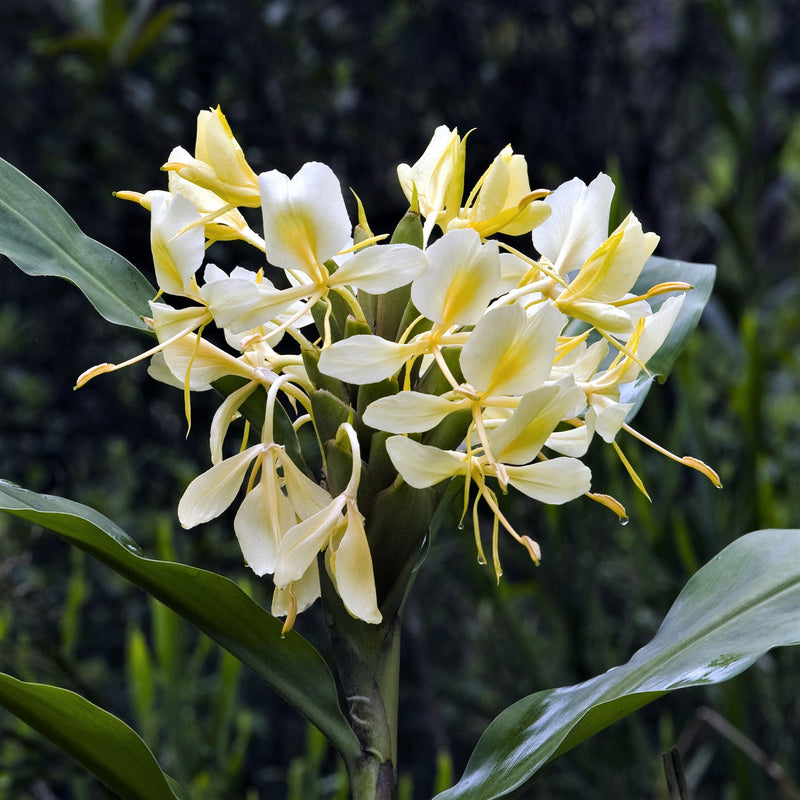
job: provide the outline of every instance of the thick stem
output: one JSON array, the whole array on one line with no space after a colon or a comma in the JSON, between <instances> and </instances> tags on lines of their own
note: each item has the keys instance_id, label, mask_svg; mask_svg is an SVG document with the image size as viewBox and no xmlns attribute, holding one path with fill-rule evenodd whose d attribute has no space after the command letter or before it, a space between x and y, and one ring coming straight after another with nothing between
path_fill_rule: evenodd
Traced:
<instances>
[{"instance_id":1,"label":"thick stem","mask_svg":"<svg viewBox=\"0 0 800 800\"><path fill-rule=\"evenodd\" d=\"M353 800L397 800L397 775L396 771L400 621L399 614L375 626L351 617L344 607L323 567L321 571L322 593L335 661L352 727L361 745L360 756L346 763Z\"/></svg>"}]
</instances>

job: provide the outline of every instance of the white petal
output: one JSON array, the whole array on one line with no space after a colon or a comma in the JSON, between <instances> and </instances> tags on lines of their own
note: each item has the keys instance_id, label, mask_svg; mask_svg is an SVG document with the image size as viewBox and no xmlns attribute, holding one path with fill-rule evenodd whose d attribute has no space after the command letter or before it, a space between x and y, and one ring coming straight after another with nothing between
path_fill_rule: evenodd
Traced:
<instances>
[{"instance_id":1,"label":"white petal","mask_svg":"<svg viewBox=\"0 0 800 800\"><path fill-rule=\"evenodd\" d=\"M523 466L508 466L507 471L510 484L526 495L538 501L550 504L561 504L572 500L589 491L591 484L591 471L581 461L572 458L560 457L554 459Z\"/></svg>"},{"instance_id":2,"label":"white petal","mask_svg":"<svg viewBox=\"0 0 800 800\"><path fill-rule=\"evenodd\" d=\"M274 591L271 612L274 616L284 616L288 614L291 606L296 606L295 611L300 613L310 607L320 595L319 570L316 561L313 561L301 578L282 590L276 587ZM289 590L294 596L294 604L290 603Z\"/></svg>"},{"instance_id":3,"label":"white petal","mask_svg":"<svg viewBox=\"0 0 800 800\"><path fill-rule=\"evenodd\" d=\"M188 198L178 194L168 199L162 195L153 198L151 212L151 246L158 285L164 291L170 294L182 296L189 292L189 281L202 264L205 251L205 239L203 225L194 225L200 218L200 214Z\"/></svg>"},{"instance_id":4,"label":"white petal","mask_svg":"<svg viewBox=\"0 0 800 800\"><path fill-rule=\"evenodd\" d=\"M463 325L477 322L495 295L500 279L500 266L498 246L495 240L482 244L478 233L471 229L457 229L448 232L425 251L429 262L429 268L412 283L411 297L417 309L429 319L448 325Z\"/></svg>"},{"instance_id":5,"label":"white petal","mask_svg":"<svg viewBox=\"0 0 800 800\"><path fill-rule=\"evenodd\" d=\"M539 388L530 392L523 396L514 414L506 421L490 432L488 436L491 449L496 460L506 464L523 464L533 459L561 420L572 416L576 413L576 409L585 405L585 394L576 387L571 379L566 379L563 383Z\"/></svg>"},{"instance_id":6,"label":"white petal","mask_svg":"<svg viewBox=\"0 0 800 800\"><path fill-rule=\"evenodd\" d=\"M371 555L364 528L363 519L355 508L348 508L346 530L338 546L330 559L336 585L337 591L350 614L369 623L376 624L382 620L382 616L378 608Z\"/></svg>"},{"instance_id":7,"label":"white petal","mask_svg":"<svg viewBox=\"0 0 800 800\"><path fill-rule=\"evenodd\" d=\"M287 495L299 519L306 519L324 508L330 503L332 499L329 493L300 470L282 448L281 462Z\"/></svg>"},{"instance_id":8,"label":"white petal","mask_svg":"<svg viewBox=\"0 0 800 800\"><path fill-rule=\"evenodd\" d=\"M491 395L514 395L523 394L538 387L547 379L552 367L557 337L563 326L563 317L550 303L544 303L528 317L518 304L497 307L487 312L477 323L460 355L460 362L465 379L476 388Z\"/></svg>"},{"instance_id":9,"label":"white petal","mask_svg":"<svg viewBox=\"0 0 800 800\"><path fill-rule=\"evenodd\" d=\"M305 520L298 523L286 532L279 546L274 578L276 586L283 588L294 581L299 580L319 553L327 543L338 527L344 524L342 513L346 502L343 496L339 495L323 509Z\"/></svg>"},{"instance_id":10,"label":"white petal","mask_svg":"<svg viewBox=\"0 0 800 800\"><path fill-rule=\"evenodd\" d=\"M234 528L244 560L257 576L274 572L279 541L283 531L292 527L297 521L288 500L279 487L274 471L264 464L265 471L261 479L245 497L234 519Z\"/></svg>"},{"instance_id":11,"label":"white petal","mask_svg":"<svg viewBox=\"0 0 800 800\"><path fill-rule=\"evenodd\" d=\"M364 384L376 382L392 376L403 366L408 359L417 353L417 348L412 344L398 344L373 335L361 334L338 341L322 351L319 361L319 370L325 374L353 384Z\"/></svg>"},{"instance_id":12,"label":"white petal","mask_svg":"<svg viewBox=\"0 0 800 800\"><path fill-rule=\"evenodd\" d=\"M272 265L288 269L302 268L310 275L315 275L317 266L333 256L347 245L351 234L351 227L339 182L330 167L315 161L305 164L291 180L285 175L275 170L263 173L258 178L261 196L267 259Z\"/></svg>"},{"instance_id":13,"label":"white petal","mask_svg":"<svg viewBox=\"0 0 800 800\"><path fill-rule=\"evenodd\" d=\"M423 251L413 245L401 244L389 244L364 248L349 259L328 280L329 285L349 285L374 294L380 294L410 283L424 271L429 263Z\"/></svg>"},{"instance_id":14,"label":"white petal","mask_svg":"<svg viewBox=\"0 0 800 800\"><path fill-rule=\"evenodd\" d=\"M373 428L394 433L406 433L427 431L434 427L449 414L459 409L461 405L442 397L411 391L402 391L397 394L378 399L368 406L363 415L364 423Z\"/></svg>"},{"instance_id":15,"label":"white petal","mask_svg":"<svg viewBox=\"0 0 800 800\"><path fill-rule=\"evenodd\" d=\"M654 251L659 239L655 233L643 233L641 225L633 213L629 215L613 234L594 251L569 285L568 291L575 295L602 302L611 302L622 298L633 286L647 260Z\"/></svg>"},{"instance_id":16,"label":"white petal","mask_svg":"<svg viewBox=\"0 0 800 800\"><path fill-rule=\"evenodd\" d=\"M238 492L249 465L262 449L262 445L258 444L219 463L197 477L189 485L178 504L178 516L182 526L187 529L215 518L231 505Z\"/></svg>"},{"instance_id":17,"label":"white petal","mask_svg":"<svg viewBox=\"0 0 800 800\"><path fill-rule=\"evenodd\" d=\"M424 445L403 436L391 436L386 441L386 449L394 466L408 484L415 488L426 488L457 474L465 474L468 456L452 451L443 451L438 448Z\"/></svg>"},{"instance_id":18,"label":"white petal","mask_svg":"<svg viewBox=\"0 0 800 800\"><path fill-rule=\"evenodd\" d=\"M201 296L207 304L218 326L229 329L233 334L251 330L267 323L291 306L297 299L310 295L314 289L308 290L303 287L291 287L283 291L267 285L258 285L248 280L231 277L225 280L219 280L204 284L201 290Z\"/></svg>"},{"instance_id":19,"label":"white petal","mask_svg":"<svg viewBox=\"0 0 800 800\"><path fill-rule=\"evenodd\" d=\"M561 276L580 268L593 251L607 238L611 203L614 191L613 181L606 175L601 173L587 186L577 177L558 187L544 202L552 208L551 216L534 230L532 235L534 247L555 265Z\"/></svg>"}]
</instances>

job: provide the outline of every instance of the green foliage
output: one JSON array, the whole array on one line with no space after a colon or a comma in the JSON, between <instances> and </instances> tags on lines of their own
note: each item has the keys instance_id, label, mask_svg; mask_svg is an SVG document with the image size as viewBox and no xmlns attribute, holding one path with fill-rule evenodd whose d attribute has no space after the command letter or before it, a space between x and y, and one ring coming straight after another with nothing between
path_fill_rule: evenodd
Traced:
<instances>
[{"instance_id":1,"label":"green foliage","mask_svg":"<svg viewBox=\"0 0 800 800\"><path fill-rule=\"evenodd\" d=\"M155 290L133 265L106 246L84 235L72 219L55 200L8 163L0 159L0 253L6 255L28 274L58 276L75 283L89 299L101 315L111 322L136 328L147 328L141 317L149 312L147 302L155 296Z\"/></svg>"},{"instance_id":2,"label":"green foliage","mask_svg":"<svg viewBox=\"0 0 800 800\"><path fill-rule=\"evenodd\" d=\"M800 151L796 46L800 24L796 3L609 1L428 3L255 2L170 4L9 0L0 10L6 118L0 132L0 153L49 189L88 232L148 270L147 214L110 192L164 186L156 171L173 143L191 148L197 108L222 104L258 170L336 156L336 170L365 200L375 232L391 230L403 206L387 198L388 164L414 158L433 124L476 125L470 142L478 162L499 140L528 155L533 185L551 186L574 173L588 180L602 168L616 177L620 215L633 207L646 226L663 236L658 253L720 265L715 298L666 385L650 393L636 427L676 453L693 453L718 468L726 488L720 493L642 447L626 448L654 498L651 505L621 478L613 456L595 455L596 483L628 505L631 521L626 528L586 501L577 515L509 508L521 530L541 540L545 559L537 570L507 554L500 586L474 563L468 536L449 529L438 537L410 599L400 723L415 749L401 753L417 796L431 795L435 776L418 752L450 751L458 774L484 726L509 702L538 688L583 680L623 661L655 633L659 614L689 575L735 537L752 528L795 526L800 516L798 276ZM74 379L85 367L140 352L142 337L119 336L60 281L33 281L0 263L0 398L0 475L98 507L149 546L183 488L207 460L206 442L186 433L178 396L147 381L142 368L73 394ZM680 742L695 799L773 795L771 779L707 727L690 740L700 702L732 718L798 781L796 743L800 735L799 658L791 649L770 654L723 689L674 694L603 733L601 744L586 743L539 774L536 797L654 796L663 782L658 753ZM172 650L170 675L184 668L195 641L177 644L175 616L145 625L151 606L107 573L84 564L90 600L73 605L77 639L70 655L53 646L66 636L64 570L74 568L58 541L0 523L0 660L6 672L70 685L121 714L126 705L124 633L138 623L154 652ZM5 715L0 721L0 792L26 800L42 775L58 797L94 798L98 789ZM282 797L286 777L276 764L304 752L306 731L274 704L269 727L254 726L242 769L263 796ZM217 565L233 576L244 572L224 523L176 539L181 561ZM181 682L180 704L202 708L214 687L206 680ZM148 25L164 11L174 14L145 41L142 8ZM127 24L145 48L114 45ZM244 681L245 698L264 704L264 697ZM200 397L192 410L197 420L211 413ZM201 725L168 717L170 731Z\"/></svg>"},{"instance_id":3,"label":"green foliage","mask_svg":"<svg viewBox=\"0 0 800 800\"><path fill-rule=\"evenodd\" d=\"M26 683L4 674L0 674L0 704L57 744L91 772L126 800L174 800L183 796L175 793L147 747L133 730L116 718L78 695L56 687Z\"/></svg>"},{"instance_id":4,"label":"green foliage","mask_svg":"<svg viewBox=\"0 0 800 800\"><path fill-rule=\"evenodd\" d=\"M800 622L795 611L800 600L800 530L775 530L754 532L738 539L692 577L673 605L655 637L626 664L576 686L540 692L517 702L503 713L485 731L459 784L437 796L442 800L492 800L506 796L526 783L545 764L633 711L675 689L722 682L740 673L771 648L800 643Z\"/></svg>"},{"instance_id":5,"label":"green foliage","mask_svg":"<svg viewBox=\"0 0 800 800\"><path fill-rule=\"evenodd\" d=\"M341 711L332 675L319 654L295 631L282 635L282 623L255 603L231 581L214 573L179 564L144 558L134 541L113 523L91 509L65 499L35 494L0 480L0 509L53 530L69 542L92 554L169 606L240 659L322 730L343 755L351 755L359 746Z\"/></svg>"}]
</instances>

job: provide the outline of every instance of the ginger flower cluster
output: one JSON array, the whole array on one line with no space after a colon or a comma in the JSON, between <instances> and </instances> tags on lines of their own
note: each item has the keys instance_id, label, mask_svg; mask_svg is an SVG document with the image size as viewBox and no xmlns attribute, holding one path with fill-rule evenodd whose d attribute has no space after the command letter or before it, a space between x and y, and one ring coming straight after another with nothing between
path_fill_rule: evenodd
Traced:
<instances>
[{"instance_id":1,"label":"ginger flower cluster","mask_svg":"<svg viewBox=\"0 0 800 800\"><path fill-rule=\"evenodd\" d=\"M403 488L438 501L452 478L463 484L462 518L471 512L478 557L501 575L498 539L502 528L539 562L540 545L515 529L501 509L500 496L512 489L542 503L562 504L585 495L625 515L617 499L591 492L591 471L581 460L596 437L613 446L640 489L644 486L615 441L621 430L642 438L626 421L633 407L628 391L664 342L679 315L688 283L663 283L635 295L632 290L658 241L631 213L609 234L613 181L602 173L588 185L576 178L551 191L530 189L526 159L505 146L465 197L466 137L441 126L415 165L401 164L396 172L411 207L390 237L372 234L359 200L354 228L338 179L327 165L311 162L290 177L275 170L254 173L219 108L199 114L195 154L176 146L165 164L168 189L117 193L151 211L151 250L159 289L148 320L159 343L140 357L151 356L150 375L184 390L187 419L191 392L217 389L224 398L210 423L210 468L189 483L177 510L186 529L213 519L236 503L233 525L245 561L256 574L274 576L273 614L286 616L286 628L321 594L321 568L351 615L372 624L382 621L377 564L409 531L402 518L379 513L382 498ZM258 251L228 273L207 260L209 245L238 239ZM480 523L482 507L492 519L491 556L486 557ZM718 482L716 474L701 462L662 451ZM78 384L125 365L102 364L81 375ZM667 295L655 312L649 300Z\"/></svg>"}]
</instances>

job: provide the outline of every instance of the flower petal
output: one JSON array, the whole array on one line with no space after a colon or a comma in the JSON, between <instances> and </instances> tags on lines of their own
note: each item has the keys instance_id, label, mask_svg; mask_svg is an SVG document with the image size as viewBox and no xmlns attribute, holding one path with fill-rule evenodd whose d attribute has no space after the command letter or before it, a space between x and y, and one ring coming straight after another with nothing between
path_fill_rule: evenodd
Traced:
<instances>
[{"instance_id":1,"label":"flower petal","mask_svg":"<svg viewBox=\"0 0 800 800\"><path fill-rule=\"evenodd\" d=\"M321 372L346 382L360 385L379 381L392 376L404 365L407 360L417 354L419 348L412 344L398 344L373 335L360 334L334 343L321 352L318 366Z\"/></svg>"},{"instance_id":2,"label":"flower petal","mask_svg":"<svg viewBox=\"0 0 800 800\"><path fill-rule=\"evenodd\" d=\"M524 466L510 466L506 468L510 484L527 496L544 503L553 504L562 504L572 500L589 491L591 484L591 470L576 458L559 457L551 460L538 462Z\"/></svg>"},{"instance_id":3,"label":"flower petal","mask_svg":"<svg viewBox=\"0 0 800 800\"><path fill-rule=\"evenodd\" d=\"M457 229L448 232L425 251L429 262L429 268L412 283L411 297L417 309L429 319L447 325L463 325L477 322L495 295L500 279L500 262L497 242L493 240L483 244L477 232L471 229Z\"/></svg>"},{"instance_id":4,"label":"flower petal","mask_svg":"<svg viewBox=\"0 0 800 800\"><path fill-rule=\"evenodd\" d=\"M455 475L466 473L468 456L452 451L445 451L438 448L422 444L403 436L391 436L386 441L386 449L394 466L408 484L415 488L426 488Z\"/></svg>"},{"instance_id":5,"label":"flower petal","mask_svg":"<svg viewBox=\"0 0 800 800\"><path fill-rule=\"evenodd\" d=\"M406 433L427 431L434 427L447 416L460 408L461 404L442 397L413 391L402 391L397 394L380 398L369 405L363 415L364 423L373 428L393 433Z\"/></svg>"},{"instance_id":6,"label":"flower petal","mask_svg":"<svg viewBox=\"0 0 800 800\"><path fill-rule=\"evenodd\" d=\"M232 503L238 492L246 472L254 458L262 451L262 445L258 444L215 465L194 479L186 489L178 504L178 518L183 528L189 528L217 517Z\"/></svg>"},{"instance_id":7,"label":"flower petal","mask_svg":"<svg viewBox=\"0 0 800 800\"><path fill-rule=\"evenodd\" d=\"M378 609L372 559L361 515L354 507L349 506L347 516L347 525L344 535L330 558L331 567L336 585L337 591L350 614L369 623L376 624L382 621L382 615Z\"/></svg>"},{"instance_id":8,"label":"flower petal","mask_svg":"<svg viewBox=\"0 0 800 800\"><path fill-rule=\"evenodd\" d=\"M345 521L342 514L346 501L344 495L339 495L320 511L295 525L286 532L279 545L274 579L277 587L282 588L300 579L335 532Z\"/></svg>"},{"instance_id":9,"label":"flower petal","mask_svg":"<svg viewBox=\"0 0 800 800\"><path fill-rule=\"evenodd\" d=\"M613 181L601 172L587 187L581 179L575 178L561 185L543 201L552 209L551 216L533 231L533 246L553 264L561 276L580 268L591 254L608 236L610 206L614 191Z\"/></svg>"},{"instance_id":10,"label":"flower petal","mask_svg":"<svg viewBox=\"0 0 800 800\"><path fill-rule=\"evenodd\" d=\"M258 577L273 572L276 564L278 545L283 532L291 528L298 521L287 498L280 488L274 469L265 462L260 480L246 496L239 508L234 520L234 529L243 557L248 565Z\"/></svg>"},{"instance_id":11,"label":"flower petal","mask_svg":"<svg viewBox=\"0 0 800 800\"><path fill-rule=\"evenodd\" d=\"M544 303L528 317L518 304L497 307L487 312L478 322L461 352L460 362L465 379L477 389L490 395L512 395L523 394L541 385L547 378L552 367L557 337L563 326L563 317L550 303Z\"/></svg>"},{"instance_id":12,"label":"flower petal","mask_svg":"<svg viewBox=\"0 0 800 800\"><path fill-rule=\"evenodd\" d=\"M319 265L347 246L351 233L351 226L338 179L329 166L316 162L305 163L291 180L284 174L274 170L260 174L258 178L261 196L267 259L272 265L288 269L301 268L313 277L318 277Z\"/></svg>"},{"instance_id":13,"label":"flower petal","mask_svg":"<svg viewBox=\"0 0 800 800\"><path fill-rule=\"evenodd\" d=\"M343 263L329 279L328 285L349 285L374 294L381 294L410 283L426 269L428 262L423 251L413 245L403 244L388 244L364 248Z\"/></svg>"},{"instance_id":14,"label":"flower petal","mask_svg":"<svg viewBox=\"0 0 800 800\"><path fill-rule=\"evenodd\" d=\"M202 263L205 251L205 240L203 226L194 224L200 220L200 214L189 199L179 194L170 196L160 193L152 199L151 218L151 246L158 285L165 292L173 295L195 297L196 293L190 286L191 279Z\"/></svg>"}]
</instances>

